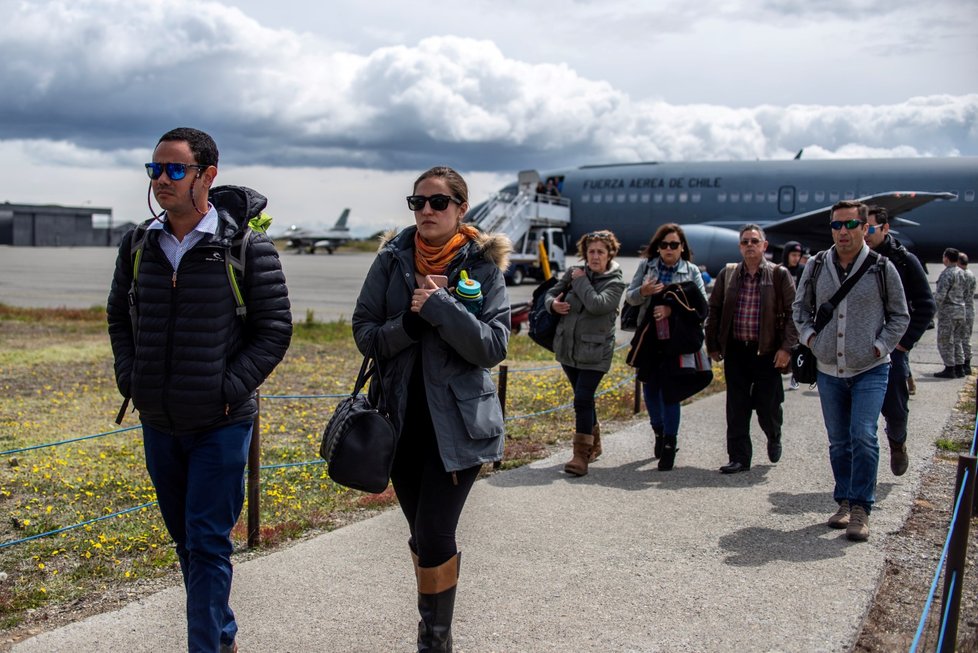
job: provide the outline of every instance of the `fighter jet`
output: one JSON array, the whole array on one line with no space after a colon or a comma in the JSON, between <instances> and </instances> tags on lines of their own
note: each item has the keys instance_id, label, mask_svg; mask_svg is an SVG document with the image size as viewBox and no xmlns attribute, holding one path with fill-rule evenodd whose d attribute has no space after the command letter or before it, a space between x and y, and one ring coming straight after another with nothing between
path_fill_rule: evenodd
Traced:
<instances>
[{"instance_id":1,"label":"fighter jet","mask_svg":"<svg viewBox=\"0 0 978 653\"><path fill-rule=\"evenodd\" d=\"M345 208L332 228L325 230L320 230L293 225L283 234L282 238L287 239L287 249L293 249L298 253L315 253L317 249L324 249L332 255L336 248L353 238L347 225L350 208Z\"/></svg>"}]
</instances>

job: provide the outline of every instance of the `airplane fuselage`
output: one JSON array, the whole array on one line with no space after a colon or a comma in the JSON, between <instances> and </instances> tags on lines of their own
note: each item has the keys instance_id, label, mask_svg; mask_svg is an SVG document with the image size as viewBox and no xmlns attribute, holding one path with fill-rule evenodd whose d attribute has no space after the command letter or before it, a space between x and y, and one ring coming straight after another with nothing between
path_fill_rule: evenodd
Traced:
<instances>
[{"instance_id":1,"label":"airplane fuselage","mask_svg":"<svg viewBox=\"0 0 978 653\"><path fill-rule=\"evenodd\" d=\"M951 158L756 161L752 162L685 162L649 163L591 166L543 172L541 177L563 177L561 196L571 200L570 236L575 242L582 234L599 229L612 229L622 242L622 253L632 255L648 243L658 226L667 222L704 226L696 232L699 248L709 250L711 228L728 233L746 223L769 224L843 200L892 191L951 192L958 196L954 201L935 201L904 215L920 225L894 224L895 235L925 261L939 261L946 246L978 254L978 157ZM768 237L774 245L796 238L814 250L832 245L827 219L824 229L809 232L806 239L788 237L781 233ZM717 256L694 250L697 260L715 268ZM724 249L729 251L730 235L723 235Z\"/></svg>"}]
</instances>

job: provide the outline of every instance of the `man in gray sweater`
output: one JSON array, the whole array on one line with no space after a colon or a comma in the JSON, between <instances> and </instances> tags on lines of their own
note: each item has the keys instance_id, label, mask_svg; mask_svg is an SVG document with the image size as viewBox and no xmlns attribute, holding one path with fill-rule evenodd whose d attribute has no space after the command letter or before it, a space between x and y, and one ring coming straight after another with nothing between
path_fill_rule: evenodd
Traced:
<instances>
[{"instance_id":1,"label":"man in gray sweater","mask_svg":"<svg viewBox=\"0 0 978 653\"><path fill-rule=\"evenodd\" d=\"M833 206L830 219L834 246L806 265L793 306L793 318L799 333L799 340L811 348L817 360L817 381L823 416L829 440L830 461L835 482L834 498L840 507L828 520L829 527L845 528L849 540L864 541L869 537L869 514L874 503L879 456L877 425L888 382L889 354L899 342L909 323L909 314L899 274L891 262L871 251L865 241L868 207L861 202L843 201ZM849 277L858 279L833 310L829 300ZM855 277L865 264L867 268L861 276Z\"/></svg>"}]
</instances>

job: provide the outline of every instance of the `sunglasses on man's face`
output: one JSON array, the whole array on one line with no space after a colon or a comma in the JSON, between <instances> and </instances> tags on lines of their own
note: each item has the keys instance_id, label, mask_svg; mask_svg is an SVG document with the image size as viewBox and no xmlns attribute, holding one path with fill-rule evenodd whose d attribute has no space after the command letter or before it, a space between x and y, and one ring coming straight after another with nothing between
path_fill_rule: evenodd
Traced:
<instances>
[{"instance_id":1,"label":"sunglasses on man's face","mask_svg":"<svg viewBox=\"0 0 978 653\"><path fill-rule=\"evenodd\" d=\"M199 170L205 170L208 166L194 164L174 163L146 163L145 166L148 176L153 180L158 180L165 170L168 177L173 181L178 181L182 179L186 176L188 168L195 168Z\"/></svg>"},{"instance_id":2,"label":"sunglasses on man's face","mask_svg":"<svg viewBox=\"0 0 978 653\"><path fill-rule=\"evenodd\" d=\"M448 208L449 204L453 202L461 204L461 200L444 194L436 194L431 196L417 195L407 196L407 202L410 210L415 211L420 211L424 210L425 204L429 203L433 211L442 211Z\"/></svg>"},{"instance_id":3,"label":"sunglasses on man's face","mask_svg":"<svg viewBox=\"0 0 978 653\"><path fill-rule=\"evenodd\" d=\"M834 221L830 222L830 226L832 230L840 230L844 227L848 230L853 230L864 224L863 221L856 219L852 219L844 221Z\"/></svg>"},{"instance_id":4,"label":"sunglasses on man's face","mask_svg":"<svg viewBox=\"0 0 978 653\"><path fill-rule=\"evenodd\" d=\"M681 241L661 241L658 246L660 250L664 250L668 249L675 250L679 249L681 245Z\"/></svg>"},{"instance_id":5,"label":"sunglasses on man's face","mask_svg":"<svg viewBox=\"0 0 978 653\"><path fill-rule=\"evenodd\" d=\"M744 238L739 241L742 246L753 245L758 245L762 242L760 238L753 237L755 238Z\"/></svg>"}]
</instances>

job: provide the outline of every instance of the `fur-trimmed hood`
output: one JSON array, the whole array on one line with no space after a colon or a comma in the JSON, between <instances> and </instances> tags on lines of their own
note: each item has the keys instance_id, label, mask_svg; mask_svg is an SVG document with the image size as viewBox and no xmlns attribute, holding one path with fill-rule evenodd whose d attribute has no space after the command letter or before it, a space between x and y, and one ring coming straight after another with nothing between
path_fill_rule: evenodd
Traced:
<instances>
[{"instance_id":1,"label":"fur-trimmed hood","mask_svg":"<svg viewBox=\"0 0 978 653\"><path fill-rule=\"evenodd\" d=\"M477 236L472 241L475 247L482 252L484 257L493 263L504 273L509 267L509 258L513 248L509 237L500 233L487 233L479 231ZM384 233L381 237L378 252L388 247L395 251L413 247L414 236L417 231L417 226L413 225L400 230L392 229Z\"/></svg>"}]
</instances>

